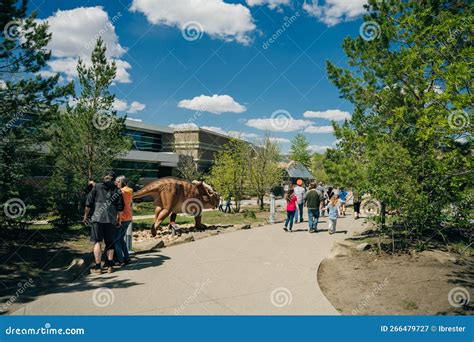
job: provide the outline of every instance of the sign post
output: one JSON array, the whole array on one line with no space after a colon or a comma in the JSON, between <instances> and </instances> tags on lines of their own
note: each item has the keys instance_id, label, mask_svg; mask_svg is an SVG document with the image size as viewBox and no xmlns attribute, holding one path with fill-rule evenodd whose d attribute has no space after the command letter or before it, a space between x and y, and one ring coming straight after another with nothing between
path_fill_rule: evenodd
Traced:
<instances>
[{"instance_id":1,"label":"sign post","mask_svg":"<svg viewBox=\"0 0 474 342\"><path fill-rule=\"evenodd\" d=\"M270 211L269 222L270 224L274 224L275 222L275 197L273 193L271 193L270 196Z\"/></svg>"}]
</instances>

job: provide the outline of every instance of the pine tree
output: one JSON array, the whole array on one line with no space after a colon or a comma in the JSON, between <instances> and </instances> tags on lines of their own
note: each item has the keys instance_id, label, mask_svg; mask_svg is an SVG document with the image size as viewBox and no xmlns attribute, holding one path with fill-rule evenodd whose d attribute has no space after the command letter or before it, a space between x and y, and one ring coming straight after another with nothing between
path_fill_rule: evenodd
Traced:
<instances>
[{"instance_id":1,"label":"pine tree","mask_svg":"<svg viewBox=\"0 0 474 342\"><path fill-rule=\"evenodd\" d=\"M303 134L299 133L292 139L291 144L289 156L290 159L302 163L304 166L309 167L311 163L311 155L309 151L309 143L306 138Z\"/></svg>"},{"instance_id":2,"label":"pine tree","mask_svg":"<svg viewBox=\"0 0 474 342\"><path fill-rule=\"evenodd\" d=\"M76 218L79 211L78 204L83 189L89 180L100 181L105 172L111 169L114 160L123 155L131 148L131 140L124 135L125 117L118 117L113 105L115 96L109 92L109 88L116 76L116 63L108 61L106 55L106 47L100 37L92 51L90 67L80 59L77 68L79 77L80 95L74 99L72 107L68 106L65 112L58 115L51 147L56 160L53 185L55 189L53 201L57 212L60 216L59 225L67 225ZM71 205L64 205L65 201Z\"/></svg>"},{"instance_id":3,"label":"pine tree","mask_svg":"<svg viewBox=\"0 0 474 342\"><path fill-rule=\"evenodd\" d=\"M49 170L44 168L46 155L42 149L49 136L48 127L61 102L66 100L65 96L72 93L72 84L58 86L59 76L44 78L38 74L51 56L46 47L51 38L47 23L38 24L35 20L36 13L27 16L27 0L22 1L18 6L18 1L6 0L0 2L0 65L0 182L0 205L7 206L0 214L0 222L12 224L21 220L21 216L25 213L29 216L41 209L45 209L45 190L42 182L31 177L38 175L49 175ZM19 210L22 215L2 215L10 210ZM14 207L7 207L12 201L16 203ZM15 220L11 220L11 216L15 216Z\"/></svg>"}]
</instances>

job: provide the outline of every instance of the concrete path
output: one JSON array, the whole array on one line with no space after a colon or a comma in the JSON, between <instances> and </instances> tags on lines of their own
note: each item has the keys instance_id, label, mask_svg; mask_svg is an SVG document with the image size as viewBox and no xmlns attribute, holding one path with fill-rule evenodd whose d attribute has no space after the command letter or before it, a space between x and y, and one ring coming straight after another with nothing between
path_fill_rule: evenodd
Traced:
<instances>
[{"instance_id":1,"label":"concrete path","mask_svg":"<svg viewBox=\"0 0 474 342\"><path fill-rule=\"evenodd\" d=\"M325 315L338 314L322 293L317 283L317 271L321 262L328 254L335 241L342 240L361 228L362 220L353 220L352 215L338 220L338 230L348 230L347 234L341 233L330 235L326 232L327 218L323 218L318 228L325 230L314 235L307 232L307 222L295 225L293 234L282 231L282 223L224 234L164 249L152 254L139 255L135 263L110 274L88 276L79 282L66 287L59 288L24 305L12 314L21 315L79 315L83 314L104 315L138 314L149 315L195 314L200 315L216 314L225 315L270 314Z\"/></svg>"}]
</instances>

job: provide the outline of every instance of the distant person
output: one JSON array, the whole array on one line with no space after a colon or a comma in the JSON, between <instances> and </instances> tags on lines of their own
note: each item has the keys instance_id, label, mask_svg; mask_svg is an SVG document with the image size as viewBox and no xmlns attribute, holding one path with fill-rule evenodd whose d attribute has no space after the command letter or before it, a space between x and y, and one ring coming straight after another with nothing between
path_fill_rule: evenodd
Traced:
<instances>
[{"instance_id":1,"label":"distant person","mask_svg":"<svg viewBox=\"0 0 474 342\"><path fill-rule=\"evenodd\" d=\"M124 209L124 204L122 194L115 184L116 176L113 170L103 177L103 182L95 185L87 197L83 223L91 226L91 241L95 244L93 249L95 260L95 267L90 272L98 274L102 273L101 264L101 242L105 241L105 249L107 257L105 265L108 273L113 273L113 261L114 247L117 225L120 225L120 214Z\"/></svg>"},{"instance_id":2,"label":"distant person","mask_svg":"<svg viewBox=\"0 0 474 342\"><path fill-rule=\"evenodd\" d=\"M360 215L360 209L362 198L360 194L360 192L355 190L354 192L353 190L353 199L354 213L355 219L359 219Z\"/></svg>"},{"instance_id":3,"label":"distant person","mask_svg":"<svg viewBox=\"0 0 474 342\"><path fill-rule=\"evenodd\" d=\"M303 222L303 212L304 202L305 190L303 186L303 181L300 179L297 180L297 185L294 189L294 193L297 199L297 209L299 213L299 223ZM296 223L298 219L297 215L296 213L295 219L295 223Z\"/></svg>"},{"instance_id":4,"label":"distant person","mask_svg":"<svg viewBox=\"0 0 474 342\"><path fill-rule=\"evenodd\" d=\"M336 231L336 227L339 210L339 207L338 200L337 196L333 195L330 200L326 207L328 211L328 228L329 234L334 234Z\"/></svg>"},{"instance_id":5,"label":"distant person","mask_svg":"<svg viewBox=\"0 0 474 342\"><path fill-rule=\"evenodd\" d=\"M294 189L290 187L287 192L285 196L286 206L287 217L285 222L284 229L286 231L292 232L293 222L294 217L295 215L297 204L297 198L295 194L294 193Z\"/></svg>"},{"instance_id":6,"label":"distant person","mask_svg":"<svg viewBox=\"0 0 474 342\"><path fill-rule=\"evenodd\" d=\"M124 175L117 177L116 182L117 187L121 190L124 204L124 208L122 213L120 215L120 219L121 225L116 231L115 252L118 263L122 266L130 263L130 257L127 245L125 241L125 237L128 229L132 222L132 203L133 189L128 186L128 180Z\"/></svg>"},{"instance_id":7,"label":"distant person","mask_svg":"<svg viewBox=\"0 0 474 342\"><path fill-rule=\"evenodd\" d=\"M316 191L316 183L311 183L309 187L309 191L305 195L305 202L307 207L308 213L308 224L309 226L308 231L311 233L317 231L317 226L319 218L321 204L324 200L320 192Z\"/></svg>"},{"instance_id":8,"label":"distant person","mask_svg":"<svg viewBox=\"0 0 474 342\"><path fill-rule=\"evenodd\" d=\"M316 190L322 199L321 203L320 204L320 215L323 216L324 214L324 210L325 203L324 198L326 189L324 187L322 182L319 182L317 188L316 186Z\"/></svg>"},{"instance_id":9,"label":"distant person","mask_svg":"<svg viewBox=\"0 0 474 342\"><path fill-rule=\"evenodd\" d=\"M344 188L340 188L338 195L340 199L340 212L341 216L345 216L346 212L346 202L348 193L347 192Z\"/></svg>"},{"instance_id":10,"label":"distant person","mask_svg":"<svg viewBox=\"0 0 474 342\"><path fill-rule=\"evenodd\" d=\"M330 199L334 196L334 192L332 187L328 187L328 190L326 191L324 196L325 200L325 208L329 203ZM323 207L323 214L325 210Z\"/></svg>"},{"instance_id":11,"label":"distant person","mask_svg":"<svg viewBox=\"0 0 474 342\"><path fill-rule=\"evenodd\" d=\"M231 196L227 197L225 204L224 213L230 213L231 211L231 197L229 197Z\"/></svg>"},{"instance_id":12,"label":"distant person","mask_svg":"<svg viewBox=\"0 0 474 342\"><path fill-rule=\"evenodd\" d=\"M224 210L223 206L224 202L222 196L220 196L219 199L219 205L218 207L219 211L224 212Z\"/></svg>"}]
</instances>

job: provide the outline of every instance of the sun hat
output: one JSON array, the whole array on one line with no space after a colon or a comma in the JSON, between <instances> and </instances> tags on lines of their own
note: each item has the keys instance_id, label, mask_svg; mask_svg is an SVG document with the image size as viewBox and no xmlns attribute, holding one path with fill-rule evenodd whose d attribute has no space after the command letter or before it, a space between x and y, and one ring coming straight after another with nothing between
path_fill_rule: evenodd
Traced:
<instances>
[{"instance_id":1,"label":"sun hat","mask_svg":"<svg viewBox=\"0 0 474 342\"><path fill-rule=\"evenodd\" d=\"M297 185L301 186L303 183L304 182L300 179L298 179L296 183L297 183Z\"/></svg>"}]
</instances>

